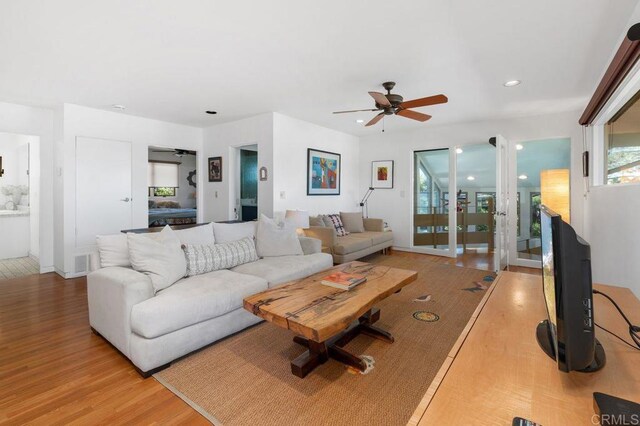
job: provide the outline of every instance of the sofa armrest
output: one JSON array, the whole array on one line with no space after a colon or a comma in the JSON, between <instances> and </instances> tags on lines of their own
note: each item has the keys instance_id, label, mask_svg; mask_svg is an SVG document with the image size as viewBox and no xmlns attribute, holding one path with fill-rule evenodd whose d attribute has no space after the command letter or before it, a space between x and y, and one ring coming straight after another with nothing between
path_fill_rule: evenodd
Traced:
<instances>
[{"instance_id":1,"label":"sofa armrest","mask_svg":"<svg viewBox=\"0 0 640 426\"><path fill-rule=\"evenodd\" d=\"M384 230L384 221L381 219L367 218L363 219L365 231L378 232L383 232Z\"/></svg>"},{"instance_id":2,"label":"sofa armrest","mask_svg":"<svg viewBox=\"0 0 640 426\"><path fill-rule=\"evenodd\" d=\"M299 236L299 239L304 255L308 255L322 252L322 241L318 239L304 236Z\"/></svg>"},{"instance_id":3,"label":"sofa armrest","mask_svg":"<svg viewBox=\"0 0 640 426\"><path fill-rule=\"evenodd\" d=\"M336 232L334 228L314 226L304 229L305 236L318 239L322 241L322 246L331 248L332 250L336 242Z\"/></svg>"},{"instance_id":4,"label":"sofa armrest","mask_svg":"<svg viewBox=\"0 0 640 426\"><path fill-rule=\"evenodd\" d=\"M137 304L154 296L154 290L149 276L131 269L122 267L106 267L90 273L87 277L87 290L90 326L128 357L130 356L129 346L131 331L130 318L132 307Z\"/></svg>"}]
</instances>

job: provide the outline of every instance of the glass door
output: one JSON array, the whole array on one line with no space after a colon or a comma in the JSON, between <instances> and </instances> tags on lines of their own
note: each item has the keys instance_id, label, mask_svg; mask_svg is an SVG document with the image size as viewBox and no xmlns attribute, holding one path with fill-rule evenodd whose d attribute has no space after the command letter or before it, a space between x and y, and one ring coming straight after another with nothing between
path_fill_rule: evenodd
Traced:
<instances>
[{"instance_id":1,"label":"glass door","mask_svg":"<svg viewBox=\"0 0 640 426\"><path fill-rule=\"evenodd\" d=\"M509 264L508 235L508 213L509 207L508 186L508 144L506 139L500 135L496 135L496 201L495 220L496 228L495 243L494 268L497 273L507 268Z\"/></svg>"},{"instance_id":2,"label":"glass door","mask_svg":"<svg viewBox=\"0 0 640 426\"><path fill-rule=\"evenodd\" d=\"M455 233L449 232L455 228L456 197L449 197L450 192L455 192L455 179L450 179L451 168L455 168L455 158L452 158L449 148L432 150L415 151L413 160L414 178L412 235L412 247L426 253L451 257L455 257Z\"/></svg>"}]
</instances>

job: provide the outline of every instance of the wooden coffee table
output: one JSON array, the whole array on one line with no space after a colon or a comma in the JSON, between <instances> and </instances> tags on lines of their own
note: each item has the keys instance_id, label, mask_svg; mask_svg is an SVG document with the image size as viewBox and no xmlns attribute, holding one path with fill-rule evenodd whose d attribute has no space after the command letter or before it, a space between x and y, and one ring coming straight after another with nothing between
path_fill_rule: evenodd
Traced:
<instances>
[{"instance_id":1,"label":"wooden coffee table","mask_svg":"<svg viewBox=\"0 0 640 426\"><path fill-rule=\"evenodd\" d=\"M362 358L346 350L344 346L360 333L391 343L395 340L389 333L373 325L380 317L380 310L372 307L375 303L399 291L405 286L416 280L418 272L360 262L349 262L298 281L292 282L257 294L244 299L244 308L256 315L270 322L295 333L293 341L309 349L290 363L293 375L303 378L317 366L332 358L364 372L367 366ZM349 291L340 290L320 283L323 278L336 270L368 276L366 282Z\"/></svg>"}]
</instances>

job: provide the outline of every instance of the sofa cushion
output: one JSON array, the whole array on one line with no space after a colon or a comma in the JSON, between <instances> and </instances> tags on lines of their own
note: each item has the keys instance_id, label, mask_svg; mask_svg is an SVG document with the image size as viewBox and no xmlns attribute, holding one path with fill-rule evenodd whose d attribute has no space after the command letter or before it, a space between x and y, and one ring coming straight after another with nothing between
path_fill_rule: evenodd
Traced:
<instances>
[{"instance_id":1,"label":"sofa cushion","mask_svg":"<svg viewBox=\"0 0 640 426\"><path fill-rule=\"evenodd\" d=\"M240 240L217 244L201 244L193 245L189 244L181 246L184 251L187 263L187 275L190 276L198 275L217 270L224 269L228 269L246 263L255 261L259 259L256 252L254 239L247 237Z\"/></svg>"},{"instance_id":2,"label":"sofa cushion","mask_svg":"<svg viewBox=\"0 0 640 426\"><path fill-rule=\"evenodd\" d=\"M180 241L173 230L167 225L162 231L151 238L144 234L127 233L127 240L131 264L134 270L147 274L151 279L155 292L159 291L170 286L177 281L186 275L186 262L184 254L182 250Z\"/></svg>"},{"instance_id":3,"label":"sofa cushion","mask_svg":"<svg viewBox=\"0 0 640 426\"><path fill-rule=\"evenodd\" d=\"M311 255L299 256L287 256L264 258L255 262L249 263L233 268L232 271L259 277L266 279L269 283L270 288L290 281L300 279L327 269L333 266L333 260L331 254L321 253L316 253Z\"/></svg>"},{"instance_id":4,"label":"sofa cushion","mask_svg":"<svg viewBox=\"0 0 640 426\"><path fill-rule=\"evenodd\" d=\"M125 267L130 267L131 263L129 257L129 252L126 234L120 233L121 234L107 235L98 235L96 238L99 254L101 268L118 266Z\"/></svg>"},{"instance_id":5,"label":"sofa cushion","mask_svg":"<svg viewBox=\"0 0 640 426\"><path fill-rule=\"evenodd\" d=\"M356 235L366 238L370 238L372 241L372 245L376 245L391 241L393 240L393 233L389 231L387 232L377 232L367 231Z\"/></svg>"},{"instance_id":6,"label":"sofa cushion","mask_svg":"<svg viewBox=\"0 0 640 426\"><path fill-rule=\"evenodd\" d=\"M256 222L252 221L253 222L231 223L213 223L215 239L216 243L221 243L240 240L241 239L247 237L255 238L256 228Z\"/></svg>"},{"instance_id":7,"label":"sofa cushion","mask_svg":"<svg viewBox=\"0 0 640 426\"><path fill-rule=\"evenodd\" d=\"M174 231L182 244L189 245L205 245L214 244L215 242L213 227L213 223L208 223L208 224L185 229L177 230Z\"/></svg>"},{"instance_id":8,"label":"sofa cushion","mask_svg":"<svg viewBox=\"0 0 640 426\"><path fill-rule=\"evenodd\" d=\"M285 219L283 223L278 223L274 220L262 214L257 226L256 237L256 249L260 257L275 257L293 255L302 255L303 251L296 232L296 228L294 222L289 219Z\"/></svg>"},{"instance_id":9,"label":"sofa cushion","mask_svg":"<svg viewBox=\"0 0 640 426\"><path fill-rule=\"evenodd\" d=\"M182 328L223 315L234 310L242 307L244 298L267 289L268 285L266 280L255 276L241 274L227 270L220 270L183 279L170 287L160 292L155 296L133 306L131 314L131 327L133 332L145 338L155 338Z\"/></svg>"},{"instance_id":10,"label":"sofa cushion","mask_svg":"<svg viewBox=\"0 0 640 426\"><path fill-rule=\"evenodd\" d=\"M316 216L311 216L309 219L309 226L316 226L325 227L325 223L322 216L320 215Z\"/></svg>"},{"instance_id":11,"label":"sofa cushion","mask_svg":"<svg viewBox=\"0 0 640 426\"><path fill-rule=\"evenodd\" d=\"M356 252L371 247L373 244L371 238L364 235L361 233L359 234L352 234L342 237L338 237L336 243L333 248L334 252L342 255Z\"/></svg>"},{"instance_id":12,"label":"sofa cushion","mask_svg":"<svg viewBox=\"0 0 640 426\"><path fill-rule=\"evenodd\" d=\"M345 229L339 214L329 214L331 215L327 215L327 216L335 229L337 234L337 236L345 236L349 234Z\"/></svg>"},{"instance_id":13,"label":"sofa cushion","mask_svg":"<svg viewBox=\"0 0 640 426\"><path fill-rule=\"evenodd\" d=\"M364 226L363 217L361 212L340 212L340 217L345 229L349 233L361 233L365 231Z\"/></svg>"}]
</instances>

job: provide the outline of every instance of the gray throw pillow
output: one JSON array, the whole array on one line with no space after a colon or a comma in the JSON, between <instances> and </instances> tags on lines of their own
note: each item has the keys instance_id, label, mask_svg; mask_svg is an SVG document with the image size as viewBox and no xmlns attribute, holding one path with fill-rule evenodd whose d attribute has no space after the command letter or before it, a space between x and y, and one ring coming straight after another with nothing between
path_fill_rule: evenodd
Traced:
<instances>
[{"instance_id":1,"label":"gray throw pillow","mask_svg":"<svg viewBox=\"0 0 640 426\"><path fill-rule=\"evenodd\" d=\"M325 224L323 220L321 215L317 215L319 216L314 216L309 218L309 222L310 226L323 227L325 227Z\"/></svg>"},{"instance_id":2,"label":"gray throw pillow","mask_svg":"<svg viewBox=\"0 0 640 426\"><path fill-rule=\"evenodd\" d=\"M259 260L256 250L254 241L251 237L247 237L240 240L217 244L199 244L193 245L189 244L181 246L185 253L187 277L202 274L213 271L232 268L239 265Z\"/></svg>"},{"instance_id":3,"label":"gray throw pillow","mask_svg":"<svg viewBox=\"0 0 640 426\"><path fill-rule=\"evenodd\" d=\"M361 233L365 231L364 226L363 218L361 212L356 212L350 213L344 212L340 212L340 217L342 221L344 227L347 232L352 233Z\"/></svg>"}]
</instances>

